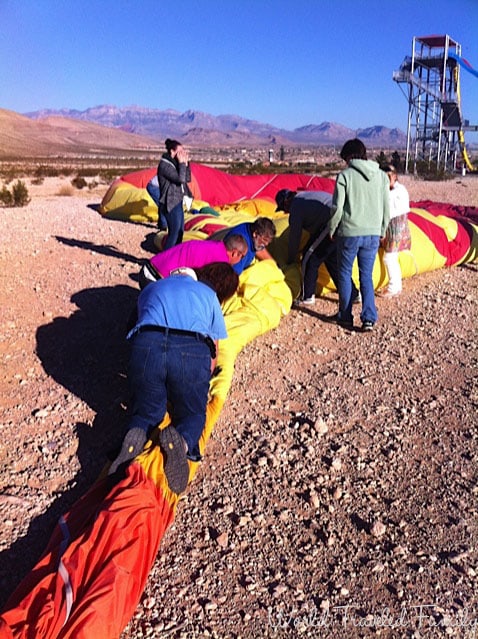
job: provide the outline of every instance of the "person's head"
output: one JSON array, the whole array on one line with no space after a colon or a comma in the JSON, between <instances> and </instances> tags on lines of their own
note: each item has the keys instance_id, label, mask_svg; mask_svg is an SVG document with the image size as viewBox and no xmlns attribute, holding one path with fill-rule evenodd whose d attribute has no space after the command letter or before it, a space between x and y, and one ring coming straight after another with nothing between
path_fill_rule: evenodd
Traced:
<instances>
[{"instance_id":1,"label":"person's head","mask_svg":"<svg viewBox=\"0 0 478 639\"><path fill-rule=\"evenodd\" d=\"M263 217L258 217L252 224L251 229L255 251L260 251L265 249L275 237L276 233L276 229L271 219Z\"/></svg>"},{"instance_id":2,"label":"person's head","mask_svg":"<svg viewBox=\"0 0 478 639\"><path fill-rule=\"evenodd\" d=\"M291 203L297 192L289 189L281 189L276 193L275 200L277 205L276 212L281 211L289 212Z\"/></svg>"},{"instance_id":3,"label":"person's head","mask_svg":"<svg viewBox=\"0 0 478 639\"><path fill-rule=\"evenodd\" d=\"M393 164L388 164L380 168L387 174L390 182L390 189L392 189L397 181L398 177L397 176L396 168Z\"/></svg>"},{"instance_id":4,"label":"person's head","mask_svg":"<svg viewBox=\"0 0 478 639\"><path fill-rule=\"evenodd\" d=\"M360 159L367 160L366 148L363 142L360 139L356 138L347 141L343 146L340 153L340 157L347 163L354 159Z\"/></svg>"},{"instance_id":5,"label":"person's head","mask_svg":"<svg viewBox=\"0 0 478 639\"><path fill-rule=\"evenodd\" d=\"M182 145L179 141L170 139L168 138L165 142L165 146L168 153L172 158L176 157L178 151L182 146Z\"/></svg>"},{"instance_id":6,"label":"person's head","mask_svg":"<svg viewBox=\"0 0 478 639\"><path fill-rule=\"evenodd\" d=\"M223 240L229 258L229 262L232 266L236 264L247 255L248 249L246 241L242 235L236 234L231 234Z\"/></svg>"},{"instance_id":7,"label":"person's head","mask_svg":"<svg viewBox=\"0 0 478 639\"><path fill-rule=\"evenodd\" d=\"M224 262L214 262L199 268L195 269L197 280L206 284L215 291L221 304L233 296L237 289L239 282L239 278L237 274L233 269L231 265Z\"/></svg>"}]
</instances>

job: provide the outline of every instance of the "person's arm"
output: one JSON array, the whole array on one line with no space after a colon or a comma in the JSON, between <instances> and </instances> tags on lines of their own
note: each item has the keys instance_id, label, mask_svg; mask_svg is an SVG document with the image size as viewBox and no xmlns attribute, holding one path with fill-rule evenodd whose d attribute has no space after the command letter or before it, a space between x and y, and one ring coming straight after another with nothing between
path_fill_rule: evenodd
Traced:
<instances>
[{"instance_id":1,"label":"person's arm","mask_svg":"<svg viewBox=\"0 0 478 639\"><path fill-rule=\"evenodd\" d=\"M384 238L390 221L390 191L388 182L388 178L385 174L385 180L383 192L383 213L381 231L381 238Z\"/></svg>"},{"instance_id":2,"label":"person's arm","mask_svg":"<svg viewBox=\"0 0 478 639\"><path fill-rule=\"evenodd\" d=\"M158 176L160 176L169 182L174 184L179 185L186 183L186 173L187 165L183 163L179 163L179 169L177 169L175 164L170 160L166 158L162 158L159 164L158 171Z\"/></svg>"},{"instance_id":3,"label":"person's arm","mask_svg":"<svg viewBox=\"0 0 478 639\"><path fill-rule=\"evenodd\" d=\"M180 148L177 155L177 159L179 163L179 176L181 184L186 184L191 181L191 176L189 164L189 153L184 148Z\"/></svg>"},{"instance_id":4,"label":"person's arm","mask_svg":"<svg viewBox=\"0 0 478 639\"><path fill-rule=\"evenodd\" d=\"M271 254L269 252L266 248L263 249L259 251L256 251L255 256L258 260L263 260L270 259L275 261Z\"/></svg>"},{"instance_id":5,"label":"person's arm","mask_svg":"<svg viewBox=\"0 0 478 639\"><path fill-rule=\"evenodd\" d=\"M288 250L287 264L291 264L296 261L299 249L302 233L302 226L300 218L294 211L294 201L291 206L291 211L289 215L289 227Z\"/></svg>"},{"instance_id":6,"label":"person's arm","mask_svg":"<svg viewBox=\"0 0 478 639\"><path fill-rule=\"evenodd\" d=\"M342 174L339 174L337 178L333 198L331 212L331 216L328 223L328 230L330 238L333 239L336 231L343 217L343 212L346 196L346 184Z\"/></svg>"},{"instance_id":7,"label":"person's arm","mask_svg":"<svg viewBox=\"0 0 478 639\"><path fill-rule=\"evenodd\" d=\"M211 374L213 373L215 369L217 364L218 344L218 340L214 340L214 343L216 351L216 357L212 358L211 356Z\"/></svg>"},{"instance_id":8,"label":"person's arm","mask_svg":"<svg viewBox=\"0 0 478 639\"><path fill-rule=\"evenodd\" d=\"M407 214L410 210L410 206L409 195L406 187L400 184L396 194L396 203L395 207L398 211L400 215Z\"/></svg>"}]
</instances>

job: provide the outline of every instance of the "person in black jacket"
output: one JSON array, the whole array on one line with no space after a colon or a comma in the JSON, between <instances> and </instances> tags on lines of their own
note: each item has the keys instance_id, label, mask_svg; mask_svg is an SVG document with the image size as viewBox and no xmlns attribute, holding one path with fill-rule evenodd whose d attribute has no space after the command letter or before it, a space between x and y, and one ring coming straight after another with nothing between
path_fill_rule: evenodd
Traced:
<instances>
[{"instance_id":1,"label":"person in black jacket","mask_svg":"<svg viewBox=\"0 0 478 639\"><path fill-rule=\"evenodd\" d=\"M192 194L188 186L191 179L191 173L189 165L189 155L180 142L168 138L165 142L166 152L162 156L158 166L158 177L160 193L159 205L161 214L165 217L168 227L168 235L164 247L164 251L182 242L184 226L184 215L183 202L185 197L192 201Z\"/></svg>"}]
</instances>

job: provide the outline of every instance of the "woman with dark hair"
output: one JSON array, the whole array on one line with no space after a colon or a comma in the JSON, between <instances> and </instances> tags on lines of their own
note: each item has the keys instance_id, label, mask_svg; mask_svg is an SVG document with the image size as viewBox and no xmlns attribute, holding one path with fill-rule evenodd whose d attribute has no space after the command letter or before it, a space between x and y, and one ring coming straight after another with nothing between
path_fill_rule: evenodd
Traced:
<instances>
[{"instance_id":1,"label":"woman with dark hair","mask_svg":"<svg viewBox=\"0 0 478 639\"><path fill-rule=\"evenodd\" d=\"M138 320L126 338L132 341L132 349L128 372L129 385L132 392L132 416L120 451L110 468L110 474L120 471L135 457L141 453L150 433L163 419L170 403L171 425L159 431L159 444L165 461L164 469L170 489L179 495L186 489L189 477L189 460L198 461L202 459L198 443L205 424L210 378L216 364L218 340L228 338L220 304L233 296L238 286L238 277L231 265L224 263L213 263L193 271L187 268L178 269L178 273L152 283L145 287L138 297Z\"/></svg>"},{"instance_id":2,"label":"woman with dark hair","mask_svg":"<svg viewBox=\"0 0 478 639\"><path fill-rule=\"evenodd\" d=\"M185 198L192 202L192 194L188 186L191 179L191 173L189 165L189 155L180 142L168 138L165 142L166 152L162 156L158 166L158 178L160 193L159 205L160 219L162 214L166 220L168 228L168 235L163 249L171 248L182 241L184 225L184 214L183 203Z\"/></svg>"},{"instance_id":3,"label":"woman with dark hair","mask_svg":"<svg viewBox=\"0 0 478 639\"><path fill-rule=\"evenodd\" d=\"M371 331L378 319L373 282L373 269L380 242L380 238L384 237L390 216L389 191L389 180L376 162L367 159L366 148L360 139L356 138L346 142L340 152L341 158L347 163L347 167L337 176L333 197L331 215L328 225L330 237L337 242L339 312L328 319L337 323L343 327L351 329L353 325L353 316L352 312L353 294L351 278L354 261L357 257L362 305L360 318L363 331Z\"/></svg>"}]
</instances>

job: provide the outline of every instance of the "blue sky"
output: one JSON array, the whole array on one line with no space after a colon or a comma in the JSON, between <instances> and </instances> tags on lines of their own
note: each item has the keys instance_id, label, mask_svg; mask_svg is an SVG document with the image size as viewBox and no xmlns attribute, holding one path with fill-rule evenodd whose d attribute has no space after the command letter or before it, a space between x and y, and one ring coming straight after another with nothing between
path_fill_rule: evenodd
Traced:
<instances>
[{"instance_id":1,"label":"blue sky","mask_svg":"<svg viewBox=\"0 0 478 639\"><path fill-rule=\"evenodd\" d=\"M0 107L23 113L44 108L73 108L81 110L102 104L121 106L135 105L181 111L192 109L214 114L235 114L289 129L330 120L356 129L378 124L407 130L407 100L391 76L411 49L413 35L448 34L462 45L462 55L478 70L478 0L274 0L126 0L0 0ZM461 71L462 112L471 123L478 123L478 78Z\"/></svg>"}]
</instances>

